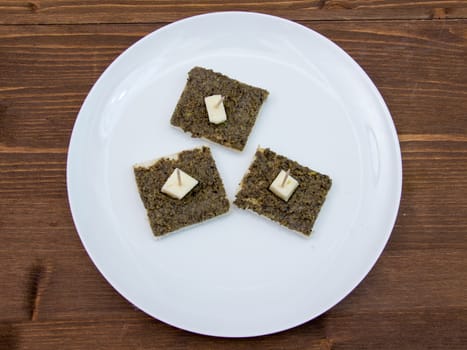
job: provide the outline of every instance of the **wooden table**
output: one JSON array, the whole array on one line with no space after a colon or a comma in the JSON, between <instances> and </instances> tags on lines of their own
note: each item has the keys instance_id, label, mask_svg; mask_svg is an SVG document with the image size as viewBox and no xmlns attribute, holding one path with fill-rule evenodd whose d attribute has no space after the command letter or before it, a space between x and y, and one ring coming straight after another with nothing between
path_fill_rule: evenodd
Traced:
<instances>
[{"instance_id":1,"label":"wooden table","mask_svg":"<svg viewBox=\"0 0 467 350\"><path fill-rule=\"evenodd\" d=\"M0 349L222 349L467 349L467 4L466 0L426 1L391 0L244 1L233 4L220 1L84 1L62 0L0 1L0 345ZM65 175L67 148L73 124L84 98L99 75L123 50L146 34L168 23L191 15L220 10L240 10L264 12L294 20L325 35L346 50L369 74L386 100L398 131L403 157L404 185L399 217L385 251L366 279L344 300L322 316L303 325L274 335L247 339L223 339L198 335L177 329L151 318L128 303L109 285L92 264L77 235L68 207Z\"/></svg>"}]
</instances>

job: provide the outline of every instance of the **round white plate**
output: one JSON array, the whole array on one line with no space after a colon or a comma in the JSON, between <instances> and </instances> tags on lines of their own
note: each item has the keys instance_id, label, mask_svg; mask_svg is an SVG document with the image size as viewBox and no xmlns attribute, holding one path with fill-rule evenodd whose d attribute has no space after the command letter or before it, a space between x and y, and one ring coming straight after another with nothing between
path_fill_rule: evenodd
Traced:
<instances>
[{"instance_id":1,"label":"round white plate","mask_svg":"<svg viewBox=\"0 0 467 350\"><path fill-rule=\"evenodd\" d=\"M96 266L113 287L133 304L153 317L180 328L203 334L234 337L262 335L283 330L303 323L323 313L345 297L367 274L384 248L395 222L401 194L401 159L398 139L389 111L377 90L363 70L340 48L319 34L298 24L272 16L252 13L227 12L202 15L182 20L159 29L137 42L117 58L100 77L85 100L74 126L69 149L67 171L68 194L74 221L83 244ZM239 153L215 144L210 144L229 197L233 201L237 186L248 166L258 145L267 147L333 178L333 185L316 223L312 237L307 239L268 220L233 206L227 215L158 240L153 237L136 186L132 169L133 164L206 144L170 126L169 120L186 81L187 71L198 65L221 72L241 81L267 89L270 93L244 151Z\"/></svg>"}]
</instances>

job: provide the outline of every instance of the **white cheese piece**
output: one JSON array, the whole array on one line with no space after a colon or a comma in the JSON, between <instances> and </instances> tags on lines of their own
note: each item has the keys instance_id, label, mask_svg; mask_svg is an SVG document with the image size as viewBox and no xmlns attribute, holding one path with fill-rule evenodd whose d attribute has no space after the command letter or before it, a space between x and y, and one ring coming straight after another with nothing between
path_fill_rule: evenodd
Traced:
<instances>
[{"instance_id":1,"label":"white cheese piece","mask_svg":"<svg viewBox=\"0 0 467 350\"><path fill-rule=\"evenodd\" d=\"M282 169L278 175L272 183L269 188L274 194L283 200L287 202L295 191L299 184L297 180L292 177L285 171ZM285 181L284 180L285 177L287 177Z\"/></svg>"},{"instance_id":2,"label":"white cheese piece","mask_svg":"<svg viewBox=\"0 0 467 350\"><path fill-rule=\"evenodd\" d=\"M208 114L209 120L211 123L218 124L225 122L227 118L223 102L223 97L220 95L214 95L205 97L205 103Z\"/></svg>"},{"instance_id":3,"label":"white cheese piece","mask_svg":"<svg viewBox=\"0 0 467 350\"><path fill-rule=\"evenodd\" d=\"M173 198L181 199L193 189L199 182L188 174L177 168L176 168L166 181L160 191L166 194ZM180 175L180 181L178 180ZM179 175L176 173L179 172Z\"/></svg>"}]
</instances>

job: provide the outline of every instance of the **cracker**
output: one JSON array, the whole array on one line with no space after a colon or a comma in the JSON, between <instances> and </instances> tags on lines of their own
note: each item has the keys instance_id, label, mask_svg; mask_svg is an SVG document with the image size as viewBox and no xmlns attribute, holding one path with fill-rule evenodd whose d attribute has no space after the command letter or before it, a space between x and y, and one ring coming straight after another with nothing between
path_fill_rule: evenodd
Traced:
<instances>
[{"instance_id":1,"label":"cracker","mask_svg":"<svg viewBox=\"0 0 467 350\"><path fill-rule=\"evenodd\" d=\"M171 118L171 124L182 129L193 137L207 139L227 147L238 150L243 150L255 123L261 107L269 94L266 90L243 83L209 69L194 67L188 74L187 82ZM210 123L205 105L204 98L216 94L224 96L223 102L227 116L227 120L219 124Z\"/></svg>"},{"instance_id":2,"label":"cracker","mask_svg":"<svg viewBox=\"0 0 467 350\"><path fill-rule=\"evenodd\" d=\"M134 171L135 177L140 196L146 210L150 225L154 235L158 237L191 225L203 222L227 212L230 206L223 184L210 150L208 147L182 151L174 156L161 158L153 161L134 165ZM179 168L200 182L184 197L180 200L172 198L161 192L162 186L175 169Z\"/></svg>"},{"instance_id":3,"label":"cracker","mask_svg":"<svg viewBox=\"0 0 467 350\"><path fill-rule=\"evenodd\" d=\"M310 236L315 222L332 184L330 177L322 174L274 152L269 149L258 148L253 161L241 182L239 190L233 203L239 208L251 210L284 226L305 235ZM279 198L268 189L270 185L281 170L290 169L290 173L300 184L287 202Z\"/></svg>"}]
</instances>

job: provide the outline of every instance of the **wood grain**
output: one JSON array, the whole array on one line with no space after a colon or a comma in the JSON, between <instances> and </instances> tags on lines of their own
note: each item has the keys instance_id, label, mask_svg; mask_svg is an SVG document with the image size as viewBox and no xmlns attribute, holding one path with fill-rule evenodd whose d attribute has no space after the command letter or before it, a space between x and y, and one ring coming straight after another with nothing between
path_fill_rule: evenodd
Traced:
<instances>
[{"instance_id":1,"label":"wood grain","mask_svg":"<svg viewBox=\"0 0 467 350\"><path fill-rule=\"evenodd\" d=\"M30 0L28 1L0 1L0 10L3 14L0 18L0 24L42 24L127 23L171 22L182 18L214 11L250 11L266 13L283 17L294 20L322 20L377 19L452 19L467 18L467 4L460 0L427 0L423 1L391 0L384 1L374 0L306 0L285 1L279 0L261 0L257 1L243 0L229 3L221 0L185 1L166 0L152 1L147 0L131 1L100 1L94 0L85 2L68 0Z\"/></svg>"},{"instance_id":2,"label":"wood grain","mask_svg":"<svg viewBox=\"0 0 467 350\"><path fill-rule=\"evenodd\" d=\"M0 146L66 148L74 120L85 97L91 86L108 65L127 47L146 34L160 27L160 25L91 25L69 26L0 26L0 60L3 73L0 78ZM399 133L459 134L463 132L460 126L465 124L465 111L467 107L467 75L466 20L457 20L441 25L431 21L418 21L408 24L403 21L371 21L371 27L365 22L344 22L338 26L328 22L301 22L329 37L344 48L367 72L381 91L392 113ZM439 123L441 114L450 116ZM29 128L20 128L24 122ZM419 123L421 117L425 122Z\"/></svg>"},{"instance_id":3,"label":"wood grain","mask_svg":"<svg viewBox=\"0 0 467 350\"><path fill-rule=\"evenodd\" d=\"M171 349L465 349L467 345L467 278L467 179L467 36L466 1L271 1L226 3L218 1L186 2L140 0L136 2L18 1L0 1L0 238L0 281L0 349L117 349L140 348ZM91 86L110 63L125 49L143 36L176 19L203 12L234 9L271 13L295 20L325 35L340 45L365 69L385 98L397 128L402 150L404 185L399 215L389 243L372 271L348 297L322 316L301 326L274 335L248 339L224 339L191 334L150 318L119 295L98 272L87 255L75 230L67 203L66 180L66 160L69 138L78 111Z\"/></svg>"},{"instance_id":4,"label":"wood grain","mask_svg":"<svg viewBox=\"0 0 467 350\"><path fill-rule=\"evenodd\" d=\"M375 314L360 312L349 314L332 311L312 322L286 332L257 338L235 340L201 336L182 331L144 317L123 320L117 319L88 320L64 322L60 321L28 322L14 323L3 326L9 337L8 342L15 348L33 349L37 348L70 350L91 348L96 349L201 349L294 349L298 350L355 349L444 349L446 344L450 344L450 349L461 349L467 338L461 333L467 319L464 313L459 313L458 309L419 312L383 312ZM418 325L428 325L425 329L428 334L415 333L403 326L407 324ZM369 330L361 325L373 324ZM455 333L460 336L452 338L450 333ZM384 334L384 337L375 337L375 334ZM0 336L3 328L0 324ZM336 325L345 325L345 327L336 327Z\"/></svg>"}]
</instances>

